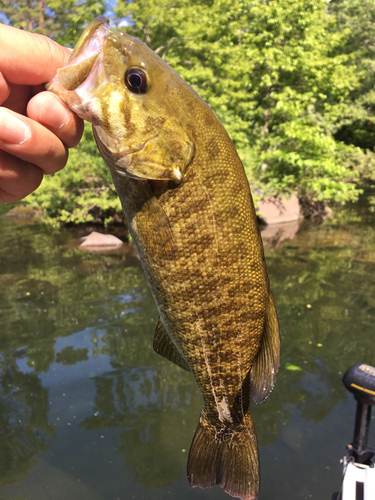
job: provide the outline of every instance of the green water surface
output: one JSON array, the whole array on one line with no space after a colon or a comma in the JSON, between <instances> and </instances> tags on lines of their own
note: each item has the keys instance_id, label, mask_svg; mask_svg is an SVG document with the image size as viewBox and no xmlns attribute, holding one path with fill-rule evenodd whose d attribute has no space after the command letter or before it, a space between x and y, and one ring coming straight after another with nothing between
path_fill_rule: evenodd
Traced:
<instances>
[{"instance_id":1,"label":"green water surface","mask_svg":"<svg viewBox=\"0 0 375 500\"><path fill-rule=\"evenodd\" d=\"M52 229L39 224L24 224L8 218L0 218L0 500L55 500L230 499L219 487L207 490L191 489L186 478L187 455L200 413L201 398L192 376L153 352L152 341L157 319L157 311L134 249L126 245L118 253L104 254L90 253L78 248L80 232L64 229ZM265 403L251 408L259 439L261 465L261 500L329 499L340 487L342 467L339 462L346 444L352 439L355 408L354 399L346 393L340 377L350 365L361 362L375 365L375 216L364 206L346 210L318 225L302 228L290 239L297 227L267 229L264 235L268 268L281 326L282 354L280 373L274 391ZM370 444L375 445L375 422L370 433Z\"/></svg>"}]
</instances>

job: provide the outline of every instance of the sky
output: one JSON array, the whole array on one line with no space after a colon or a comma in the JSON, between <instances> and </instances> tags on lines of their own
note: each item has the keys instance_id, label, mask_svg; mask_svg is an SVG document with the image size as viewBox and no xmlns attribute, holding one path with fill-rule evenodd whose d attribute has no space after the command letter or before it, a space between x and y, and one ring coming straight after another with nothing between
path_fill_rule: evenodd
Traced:
<instances>
[{"instance_id":1,"label":"sky","mask_svg":"<svg viewBox=\"0 0 375 500\"><path fill-rule=\"evenodd\" d=\"M116 21L115 23L115 16L114 12L117 4L117 0L109 0L108 4L109 6L105 13L105 16L109 18L113 26L121 27L125 27L131 25L131 21L129 19L125 18ZM9 20L7 18L4 14L0 12L0 23L6 24L8 25L9 24ZM89 19L87 25L91 20L92 19Z\"/></svg>"}]
</instances>

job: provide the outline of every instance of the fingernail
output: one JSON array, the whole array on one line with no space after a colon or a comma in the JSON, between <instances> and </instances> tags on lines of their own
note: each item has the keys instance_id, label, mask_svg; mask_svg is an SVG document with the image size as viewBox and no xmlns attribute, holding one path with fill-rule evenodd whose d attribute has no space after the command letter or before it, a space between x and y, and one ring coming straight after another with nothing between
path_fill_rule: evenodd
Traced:
<instances>
[{"instance_id":1,"label":"fingernail","mask_svg":"<svg viewBox=\"0 0 375 500\"><path fill-rule=\"evenodd\" d=\"M22 144L31 137L31 133L30 129L26 123L15 115L2 108L0 111L0 140L12 144Z\"/></svg>"},{"instance_id":2,"label":"fingernail","mask_svg":"<svg viewBox=\"0 0 375 500\"><path fill-rule=\"evenodd\" d=\"M59 129L68 123L70 117L65 107L60 103L56 99L52 94L51 98L45 102L39 118L41 123L46 126L53 129Z\"/></svg>"}]
</instances>

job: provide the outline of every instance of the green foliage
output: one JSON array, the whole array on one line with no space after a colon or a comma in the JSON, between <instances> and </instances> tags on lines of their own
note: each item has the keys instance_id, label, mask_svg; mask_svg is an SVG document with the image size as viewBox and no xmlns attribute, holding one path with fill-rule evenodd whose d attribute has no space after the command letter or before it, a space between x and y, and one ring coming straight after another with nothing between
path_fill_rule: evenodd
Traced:
<instances>
[{"instance_id":1,"label":"green foliage","mask_svg":"<svg viewBox=\"0 0 375 500\"><path fill-rule=\"evenodd\" d=\"M0 5L1 11L7 18L12 26L34 32L49 36L58 42L65 45L73 46L80 35L83 28L89 20L104 13L107 7L107 0L86 0L82 1L72 0L0 0Z\"/></svg>"},{"instance_id":2,"label":"green foliage","mask_svg":"<svg viewBox=\"0 0 375 500\"><path fill-rule=\"evenodd\" d=\"M356 198L358 193L352 179L352 173L342 163L343 149L349 153L353 150L334 140L333 134L338 122L347 113L349 94L358 87L358 76L350 55L338 53L338 48L345 43L348 31L336 31L334 17L327 14L325 0L285 0L266 2L258 0L252 2L227 0L189 3L184 0L158 2L148 1L129 3L120 0L118 15L131 17L135 24L128 29L135 35L140 37L165 59L202 97L215 111L227 129L239 152L250 180L261 184L264 192L274 194L296 191L310 199L344 201Z\"/></svg>"},{"instance_id":3,"label":"green foliage","mask_svg":"<svg viewBox=\"0 0 375 500\"><path fill-rule=\"evenodd\" d=\"M375 3L371 0L332 0L329 5L331 11L337 18L339 31L348 30L348 35L344 44L337 48L340 54L351 54L355 62L361 85L352 91L350 97L351 103L348 113L335 134L335 138L348 144L352 144L368 150L374 151L375 139L375 66L374 62L375 56L375 47L374 43L375 31ZM368 169L368 151L358 165L367 164L366 170L361 167L357 170L361 179L375 180L375 165Z\"/></svg>"},{"instance_id":4,"label":"green foliage","mask_svg":"<svg viewBox=\"0 0 375 500\"><path fill-rule=\"evenodd\" d=\"M370 0L332 0L329 4L324 0L253 0L202 0L191 2L187 0L141 0L134 2L118 0L116 15L129 21L126 31L145 42L175 69L213 109L223 123L236 146L251 184L262 195L278 195L296 192L300 197L311 200L343 202L357 199L362 181L375 181L375 119L373 111L375 102L375 74L373 37L375 13L375 4ZM41 188L26 201L43 207L49 219L62 223L94 221L112 222L118 218L121 211L107 168L97 155L93 140L86 131L80 146L72 152L67 168L43 182ZM84 24L109 7L106 1L47 0L43 2L20 0L15 3L8 0L0 0L0 4L13 25L47 34L61 43L74 45Z\"/></svg>"},{"instance_id":5,"label":"green foliage","mask_svg":"<svg viewBox=\"0 0 375 500\"><path fill-rule=\"evenodd\" d=\"M67 223L102 222L106 224L121 220L122 214L121 205L112 182L109 170L102 159L98 154L91 130L91 125L86 124L83 139L77 147L71 151L67 166L62 170L51 176L45 176L40 187L26 198L26 202L35 207L42 208L46 211L46 219L52 223Z\"/></svg>"}]
</instances>

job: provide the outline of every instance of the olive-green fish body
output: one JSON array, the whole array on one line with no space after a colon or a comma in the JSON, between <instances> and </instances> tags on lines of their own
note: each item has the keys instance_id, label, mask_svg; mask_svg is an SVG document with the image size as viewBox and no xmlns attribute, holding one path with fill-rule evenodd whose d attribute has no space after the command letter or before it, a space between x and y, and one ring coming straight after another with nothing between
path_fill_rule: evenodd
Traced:
<instances>
[{"instance_id":1,"label":"olive-green fish body","mask_svg":"<svg viewBox=\"0 0 375 500\"><path fill-rule=\"evenodd\" d=\"M213 112L169 66L141 42L109 27L104 18L99 18L89 25L73 52L68 66L59 70L49 89L61 96L80 116L91 121L99 149L109 167L127 219L130 231L137 245L145 273L158 308L160 319L154 338L154 347L157 352L193 373L202 394L203 407L199 424L189 453L188 476L192 486L207 487L219 484L231 495L245 499L257 498L259 487L259 466L256 434L249 410L250 397L256 403L263 401L272 390L278 370L280 351L278 323L268 280L263 250L248 182L242 164L225 130Z\"/></svg>"}]
</instances>

